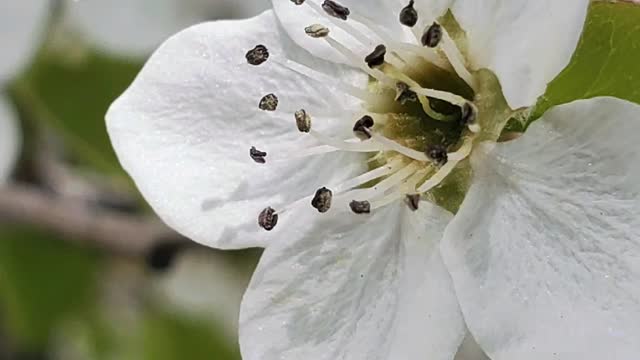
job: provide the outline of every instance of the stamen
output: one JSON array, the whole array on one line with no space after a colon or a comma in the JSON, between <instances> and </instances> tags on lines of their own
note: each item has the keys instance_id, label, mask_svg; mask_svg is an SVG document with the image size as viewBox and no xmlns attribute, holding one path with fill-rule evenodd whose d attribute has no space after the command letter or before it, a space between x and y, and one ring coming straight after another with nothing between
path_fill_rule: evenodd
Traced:
<instances>
[{"instance_id":1,"label":"stamen","mask_svg":"<svg viewBox=\"0 0 640 360\"><path fill-rule=\"evenodd\" d=\"M301 75L324 84L359 99L366 101L371 100L374 95L365 90L360 89L348 83L335 79L335 78L288 59L283 60L277 59L272 60L281 66L282 66Z\"/></svg>"},{"instance_id":2,"label":"stamen","mask_svg":"<svg viewBox=\"0 0 640 360\"><path fill-rule=\"evenodd\" d=\"M403 168L387 178L383 180L369 189L365 190L364 197L370 199L375 198L383 194L388 190L393 187L403 182L407 178L411 176L419 169L419 164L413 162Z\"/></svg>"},{"instance_id":3,"label":"stamen","mask_svg":"<svg viewBox=\"0 0 640 360\"><path fill-rule=\"evenodd\" d=\"M411 149L385 137L369 131L369 135L371 136L373 141L380 143L386 150L391 150L397 152L410 158L418 161L425 162L430 162L431 160L427 155L422 152Z\"/></svg>"},{"instance_id":4,"label":"stamen","mask_svg":"<svg viewBox=\"0 0 640 360\"><path fill-rule=\"evenodd\" d=\"M365 65L361 58L354 53L343 45L330 36L322 38L331 46L339 52L355 65L369 75L373 77L381 83L389 87L392 87L396 84L390 79L382 72L376 69L372 69Z\"/></svg>"},{"instance_id":5,"label":"stamen","mask_svg":"<svg viewBox=\"0 0 640 360\"><path fill-rule=\"evenodd\" d=\"M341 18L330 16L329 19L331 23L340 28L363 44L365 45L369 45L373 43L371 39L360 31L345 21L340 21ZM313 1L309 1L305 3L322 16L328 14L324 8L324 3L322 7L317 4ZM327 36L325 35L320 37ZM327 33L328 35L328 28Z\"/></svg>"},{"instance_id":6,"label":"stamen","mask_svg":"<svg viewBox=\"0 0 640 360\"><path fill-rule=\"evenodd\" d=\"M391 174L400 169L403 164L402 159L395 159L387 164L351 179L344 182L334 187L336 193L340 193L344 191L348 190L384 176Z\"/></svg>"},{"instance_id":7,"label":"stamen","mask_svg":"<svg viewBox=\"0 0 640 360\"><path fill-rule=\"evenodd\" d=\"M411 27L415 26L418 20L418 14L414 7L414 0L410 0L409 4L401 10L399 17L400 23L406 26Z\"/></svg>"},{"instance_id":8,"label":"stamen","mask_svg":"<svg viewBox=\"0 0 640 360\"><path fill-rule=\"evenodd\" d=\"M371 204L367 201L358 201L354 200L349 203L349 205L351 210L356 214L369 214L371 210Z\"/></svg>"},{"instance_id":9,"label":"stamen","mask_svg":"<svg viewBox=\"0 0 640 360\"><path fill-rule=\"evenodd\" d=\"M409 208L413 211L417 211L419 208L419 204L421 196L420 194L407 194L405 198L405 202Z\"/></svg>"},{"instance_id":10,"label":"stamen","mask_svg":"<svg viewBox=\"0 0 640 360\"><path fill-rule=\"evenodd\" d=\"M332 186L335 194L338 194L376 179L390 174L398 170L403 163L401 160L395 160L390 163L370 171L366 173L344 182L336 186ZM308 201L314 197L308 196L291 203L281 209L278 213L283 214L299 205Z\"/></svg>"},{"instance_id":11,"label":"stamen","mask_svg":"<svg viewBox=\"0 0 640 360\"><path fill-rule=\"evenodd\" d=\"M377 36L382 42L388 45L393 43L393 39L389 36L383 31L378 29L378 25L371 20L364 16L361 16L357 14L351 14L349 19L359 22L363 25L367 27L370 34ZM396 61L393 62L397 63L398 61L404 64L407 61L401 57L394 49L390 49L391 54Z\"/></svg>"},{"instance_id":12,"label":"stamen","mask_svg":"<svg viewBox=\"0 0 640 360\"><path fill-rule=\"evenodd\" d=\"M320 38L328 36L330 32L329 28L326 27L320 24L314 24L305 28L305 33L311 37L316 38Z\"/></svg>"},{"instance_id":13,"label":"stamen","mask_svg":"<svg viewBox=\"0 0 640 360\"><path fill-rule=\"evenodd\" d=\"M363 141L353 142L345 141L333 138L316 131L314 129L310 129L309 134L316 138L320 142L326 145L328 145L340 150L352 152L376 152L385 150L377 143L372 141Z\"/></svg>"},{"instance_id":14,"label":"stamen","mask_svg":"<svg viewBox=\"0 0 640 360\"><path fill-rule=\"evenodd\" d=\"M371 138L369 129L371 129L374 125L374 121L372 117L368 115L366 115L361 118L357 120L353 128L353 131L356 136L357 137L362 140L367 140Z\"/></svg>"},{"instance_id":15,"label":"stamen","mask_svg":"<svg viewBox=\"0 0 640 360\"><path fill-rule=\"evenodd\" d=\"M442 38L443 34L442 27L438 24L435 21L425 32L422 37L421 40L422 45L427 47L434 48L439 44Z\"/></svg>"},{"instance_id":16,"label":"stamen","mask_svg":"<svg viewBox=\"0 0 640 360\"><path fill-rule=\"evenodd\" d=\"M394 42L396 41L387 43L390 47L412 53L423 58L426 61L442 69L446 69L451 68L450 64L439 55L434 49L426 47L422 47L417 45L401 42Z\"/></svg>"},{"instance_id":17,"label":"stamen","mask_svg":"<svg viewBox=\"0 0 640 360\"><path fill-rule=\"evenodd\" d=\"M427 149L426 153L429 158L436 166L440 167L444 165L448 162L448 155L446 147L439 145L432 145Z\"/></svg>"},{"instance_id":18,"label":"stamen","mask_svg":"<svg viewBox=\"0 0 640 360\"><path fill-rule=\"evenodd\" d=\"M450 174L460 161L467 157L470 153L472 149L473 145L473 140L471 137L466 139L461 148L457 151L448 155L448 162L443 166L430 178L418 188L417 193L424 193L430 190L439 184Z\"/></svg>"},{"instance_id":19,"label":"stamen","mask_svg":"<svg viewBox=\"0 0 640 360\"><path fill-rule=\"evenodd\" d=\"M266 95L261 99L259 103L259 107L261 110L268 111L275 111L277 108L279 101L276 95L272 93Z\"/></svg>"},{"instance_id":20,"label":"stamen","mask_svg":"<svg viewBox=\"0 0 640 360\"><path fill-rule=\"evenodd\" d=\"M412 86L411 89L417 93L417 94L426 96L442 100L454 105L460 106L461 107L465 105L468 101L468 100L458 95L444 91L438 90L419 87Z\"/></svg>"},{"instance_id":21,"label":"stamen","mask_svg":"<svg viewBox=\"0 0 640 360\"><path fill-rule=\"evenodd\" d=\"M259 150L252 146L249 151L249 154L251 158L252 159L257 163L263 164L267 163L265 158L267 155L267 153Z\"/></svg>"},{"instance_id":22,"label":"stamen","mask_svg":"<svg viewBox=\"0 0 640 360\"><path fill-rule=\"evenodd\" d=\"M432 168L427 168L422 170L415 173L403 183L398 186L394 191L383 197L377 200L371 204L371 211L385 206L404 197L406 201L406 193L411 193L415 192L415 189L418 182L424 178L431 169Z\"/></svg>"},{"instance_id":23,"label":"stamen","mask_svg":"<svg viewBox=\"0 0 640 360\"><path fill-rule=\"evenodd\" d=\"M295 118L297 127L300 132L309 133L309 132L311 128L311 118L308 114L304 109L299 110L294 113Z\"/></svg>"},{"instance_id":24,"label":"stamen","mask_svg":"<svg viewBox=\"0 0 640 360\"><path fill-rule=\"evenodd\" d=\"M325 0L322 5L322 9L329 15L333 17L341 19L346 21L350 14L350 10L348 8L341 5L331 0Z\"/></svg>"},{"instance_id":25,"label":"stamen","mask_svg":"<svg viewBox=\"0 0 640 360\"><path fill-rule=\"evenodd\" d=\"M268 231L271 231L276 225L278 221L278 215L273 208L267 207L259 214L258 218L258 222L259 226Z\"/></svg>"},{"instance_id":26,"label":"stamen","mask_svg":"<svg viewBox=\"0 0 640 360\"><path fill-rule=\"evenodd\" d=\"M398 82L396 85L396 94L395 101L399 102L402 105L406 105L407 102L418 102L418 97L416 93L410 89L409 85L404 82Z\"/></svg>"},{"instance_id":27,"label":"stamen","mask_svg":"<svg viewBox=\"0 0 640 360\"><path fill-rule=\"evenodd\" d=\"M460 78L462 78L472 89L476 89L475 82L471 73L467 69L465 65L464 58L453 40L448 33L445 28L441 28L442 32L442 39L440 48L444 53L449 60L450 63Z\"/></svg>"},{"instance_id":28,"label":"stamen","mask_svg":"<svg viewBox=\"0 0 640 360\"><path fill-rule=\"evenodd\" d=\"M326 187L322 187L316 191L315 195L311 201L311 205L321 213L325 213L330 209L332 201L333 194L331 190L327 189Z\"/></svg>"},{"instance_id":29,"label":"stamen","mask_svg":"<svg viewBox=\"0 0 640 360\"><path fill-rule=\"evenodd\" d=\"M252 65L257 66L267 61L269 57L269 53L267 48L263 45L260 44L255 46L255 47L247 52L245 56L248 63Z\"/></svg>"},{"instance_id":30,"label":"stamen","mask_svg":"<svg viewBox=\"0 0 640 360\"><path fill-rule=\"evenodd\" d=\"M383 45L379 45L373 50L374 51L365 57L365 61L370 68L371 68L383 65L385 61L385 57L387 50L385 46Z\"/></svg>"},{"instance_id":31,"label":"stamen","mask_svg":"<svg viewBox=\"0 0 640 360\"><path fill-rule=\"evenodd\" d=\"M460 125L465 126L467 126L475 123L477 115L477 109L473 103L467 102L461 108L461 112Z\"/></svg>"}]
</instances>

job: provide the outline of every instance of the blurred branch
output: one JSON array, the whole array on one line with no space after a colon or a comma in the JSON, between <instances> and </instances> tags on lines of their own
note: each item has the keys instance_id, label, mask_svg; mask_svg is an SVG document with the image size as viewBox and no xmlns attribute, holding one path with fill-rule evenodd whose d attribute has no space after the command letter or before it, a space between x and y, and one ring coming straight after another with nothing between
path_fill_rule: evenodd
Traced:
<instances>
[{"instance_id":1,"label":"blurred branch","mask_svg":"<svg viewBox=\"0 0 640 360\"><path fill-rule=\"evenodd\" d=\"M165 243L188 243L188 240L170 229L156 218L124 214L114 211L92 207L83 202L50 193L32 186L20 185L8 185L0 188L0 220L22 225L33 226L52 232L79 245L94 247L127 256L145 256L154 246Z\"/></svg>"}]
</instances>

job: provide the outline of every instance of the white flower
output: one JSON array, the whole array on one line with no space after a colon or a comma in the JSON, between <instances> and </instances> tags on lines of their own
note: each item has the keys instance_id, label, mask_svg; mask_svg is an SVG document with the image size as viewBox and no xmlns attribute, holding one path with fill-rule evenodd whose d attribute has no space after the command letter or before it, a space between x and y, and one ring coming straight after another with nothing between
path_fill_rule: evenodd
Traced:
<instances>
[{"instance_id":1,"label":"white flower","mask_svg":"<svg viewBox=\"0 0 640 360\"><path fill-rule=\"evenodd\" d=\"M36 51L46 23L45 19L48 8L48 0L33 0L31 1L3 1L0 5L0 49L3 49L0 58L0 184L6 181L9 176L19 152L20 142L20 135L16 113L3 92L6 84L22 71Z\"/></svg>"},{"instance_id":2,"label":"white flower","mask_svg":"<svg viewBox=\"0 0 640 360\"><path fill-rule=\"evenodd\" d=\"M93 45L107 52L127 56L145 56L172 34L188 26L204 21L226 16L249 17L259 13L267 7L267 0L108 0L67 0L68 12L67 16L69 25L79 31Z\"/></svg>"},{"instance_id":3,"label":"white flower","mask_svg":"<svg viewBox=\"0 0 640 360\"><path fill-rule=\"evenodd\" d=\"M638 148L633 142L640 107L610 97L576 102L549 111L520 138L507 143L495 143L515 109L532 106L551 80L567 65L581 33L589 1L585 0L550 1L500 0L412 1L401 4L384 0L341 1L349 10L331 1L273 0L275 10L246 21L223 21L199 25L179 33L161 46L126 93L114 103L107 115L108 129L121 162L161 218L191 239L219 248L267 247L243 300L240 318L240 343L244 359L452 359L469 330L492 359L569 359L634 358L640 313L638 210ZM345 63L341 66L310 55Z\"/></svg>"}]
</instances>

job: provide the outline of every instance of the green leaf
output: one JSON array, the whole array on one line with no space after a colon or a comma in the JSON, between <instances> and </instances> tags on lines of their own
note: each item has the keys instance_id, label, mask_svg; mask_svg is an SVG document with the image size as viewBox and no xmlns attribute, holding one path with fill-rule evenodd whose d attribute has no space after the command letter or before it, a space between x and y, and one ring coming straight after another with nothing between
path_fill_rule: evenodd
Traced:
<instances>
[{"instance_id":1,"label":"green leaf","mask_svg":"<svg viewBox=\"0 0 640 360\"><path fill-rule=\"evenodd\" d=\"M104 117L109 106L130 84L143 65L138 62L112 58L99 53L88 53L79 60L71 61L62 55L44 51L24 79L15 86L14 95L17 99L18 104L31 109L37 119L47 121L63 134L67 144L80 161L99 170L117 174L122 172L110 142L106 129Z\"/></svg>"},{"instance_id":2,"label":"green leaf","mask_svg":"<svg viewBox=\"0 0 640 360\"><path fill-rule=\"evenodd\" d=\"M147 316L143 329L141 343L143 356L137 359L152 360L173 360L178 359L201 360L239 360L240 356L237 349L231 346L222 333L215 330L209 318L202 321L196 321L188 317L183 317L178 314L159 311L151 311Z\"/></svg>"},{"instance_id":3,"label":"green leaf","mask_svg":"<svg viewBox=\"0 0 640 360\"><path fill-rule=\"evenodd\" d=\"M546 93L540 100L532 117L534 119L540 117L545 111L554 106L580 99L584 99L602 96L613 96L640 104L640 6L635 4L621 2L617 3L593 2L590 9L583 34L577 49L569 65L549 86Z\"/></svg>"},{"instance_id":4,"label":"green leaf","mask_svg":"<svg viewBox=\"0 0 640 360\"><path fill-rule=\"evenodd\" d=\"M57 325L69 316L89 316L94 299L99 257L94 253L68 244L45 233L31 229L13 227L8 229L4 224L0 236L0 317L12 337L20 346L32 349L44 349L52 333Z\"/></svg>"}]
</instances>

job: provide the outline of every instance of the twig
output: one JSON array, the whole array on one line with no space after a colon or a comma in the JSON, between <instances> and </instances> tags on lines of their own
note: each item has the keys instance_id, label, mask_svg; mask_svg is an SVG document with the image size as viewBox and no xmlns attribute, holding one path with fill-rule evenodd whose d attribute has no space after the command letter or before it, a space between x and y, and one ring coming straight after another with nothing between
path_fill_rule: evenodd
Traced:
<instances>
[{"instance_id":1,"label":"twig","mask_svg":"<svg viewBox=\"0 0 640 360\"><path fill-rule=\"evenodd\" d=\"M169 242L180 243L191 243L187 239L174 232L156 218L131 215L103 209L94 208L83 202L59 196L46 192L35 187L14 184L0 187L0 220L17 224L37 227L54 233L80 245L94 247L122 255L131 256L144 256L156 245Z\"/></svg>"}]
</instances>

